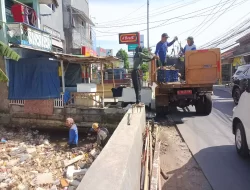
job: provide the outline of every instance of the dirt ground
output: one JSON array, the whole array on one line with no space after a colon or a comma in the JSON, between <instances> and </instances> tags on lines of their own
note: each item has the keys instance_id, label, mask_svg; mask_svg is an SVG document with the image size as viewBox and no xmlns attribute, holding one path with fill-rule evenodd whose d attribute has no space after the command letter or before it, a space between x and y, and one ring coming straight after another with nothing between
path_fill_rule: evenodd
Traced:
<instances>
[{"instance_id":1,"label":"dirt ground","mask_svg":"<svg viewBox=\"0 0 250 190\"><path fill-rule=\"evenodd\" d=\"M161 174L161 180L162 190L213 190L204 175L202 171L195 160L192 156L185 142L182 141L182 139L173 124L163 123L159 123L160 129L159 137L161 141L161 151L160 156L161 168L163 172L168 178L166 181Z\"/></svg>"}]
</instances>

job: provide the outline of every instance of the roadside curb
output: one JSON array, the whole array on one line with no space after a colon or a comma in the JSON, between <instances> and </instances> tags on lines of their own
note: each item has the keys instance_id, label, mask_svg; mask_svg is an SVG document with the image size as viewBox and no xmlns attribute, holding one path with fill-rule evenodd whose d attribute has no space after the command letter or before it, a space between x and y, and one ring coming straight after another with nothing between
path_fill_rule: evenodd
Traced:
<instances>
[{"instance_id":1,"label":"roadside curb","mask_svg":"<svg viewBox=\"0 0 250 190\"><path fill-rule=\"evenodd\" d=\"M213 189L212 185L208 179L208 178L201 167L201 166L196 158L192 152L190 148L185 140L178 127L178 125L172 117L173 116L169 115L168 114L167 119L169 119L171 123L172 121L174 125L177 132L182 140L182 142L183 142L187 145L188 149L188 150L190 153L192 157L195 161L197 165L198 165L201 170L201 171L206 179L212 190L213 190Z\"/></svg>"}]
</instances>

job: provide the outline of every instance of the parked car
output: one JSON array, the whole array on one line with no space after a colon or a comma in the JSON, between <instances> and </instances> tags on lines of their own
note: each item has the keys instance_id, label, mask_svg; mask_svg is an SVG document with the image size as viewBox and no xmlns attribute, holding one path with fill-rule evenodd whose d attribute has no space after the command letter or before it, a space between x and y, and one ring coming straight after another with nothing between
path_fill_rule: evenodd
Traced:
<instances>
[{"instance_id":1,"label":"parked car","mask_svg":"<svg viewBox=\"0 0 250 190\"><path fill-rule=\"evenodd\" d=\"M238 67L237 71L235 73L232 78L233 83L232 94L233 99L235 104L237 105L241 96L241 94L245 91L246 87L247 78L248 79L250 79L250 63L249 65L245 65Z\"/></svg>"},{"instance_id":2,"label":"parked car","mask_svg":"<svg viewBox=\"0 0 250 190\"><path fill-rule=\"evenodd\" d=\"M242 93L242 94L237 107L234 108L233 112L233 118L232 131L235 136L235 143L236 149L239 155L243 157L247 157L249 156L250 138L250 120L249 113L250 101L250 85L247 86L249 86L249 87L247 87L246 91ZM250 81L249 79L249 85L250 84Z\"/></svg>"}]
</instances>

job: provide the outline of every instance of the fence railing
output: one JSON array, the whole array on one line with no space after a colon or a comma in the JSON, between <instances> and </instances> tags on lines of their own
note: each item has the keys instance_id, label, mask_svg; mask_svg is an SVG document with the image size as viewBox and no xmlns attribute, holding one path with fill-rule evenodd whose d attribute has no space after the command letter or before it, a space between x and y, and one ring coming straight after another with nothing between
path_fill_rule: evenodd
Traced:
<instances>
[{"instance_id":1,"label":"fence railing","mask_svg":"<svg viewBox=\"0 0 250 190\"><path fill-rule=\"evenodd\" d=\"M60 98L54 99L54 108L64 108L64 98L63 100L64 95L62 94L61 93ZM8 104L15 105L24 106L25 102L25 100L10 100L10 103Z\"/></svg>"},{"instance_id":2,"label":"fence railing","mask_svg":"<svg viewBox=\"0 0 250 190\"><path fill-rule=\"evenodd\" d=\"M14 23L3 23L6 27L8 42L12 44L18 44L23 45L30 46L34 48L39 49L50 51L52 50L52 39L50 34L46 32L34 27L24 23L12 22Z\"/></svg>"},{"instance_id":3,"label":"fence railing","mask_svg":"<svg viewBox=\"0 0 250 190\"><path fill-rule=\"evenodd\" d=\"M8 104L17 105L23 106L25 102L25 100L10 100L10 103Z\"/></svg>"},{"instance_id":4,"label":"fence railing","mask_svg":"<svg viewBox=\"0 0 250 190\"><path fill-rule=\"evenodd\" d=\"M57 108L64 108L64 94L62 94L61 93L60 98L54 100L54 107Z\"/></svg>"},{"instance_id":5,"label":"fence railing","mask_svg":"<svg viewBox=\"0 0 250 190\"><path fill-rule=\"evenodd\" d=\"M71 94L71 98L67 103L68 106L72 106L89 107L102 107L102 95L101 93L93 92L89 93L81 92L74 92L72 93Z\"/></svg>"}]
</instances>

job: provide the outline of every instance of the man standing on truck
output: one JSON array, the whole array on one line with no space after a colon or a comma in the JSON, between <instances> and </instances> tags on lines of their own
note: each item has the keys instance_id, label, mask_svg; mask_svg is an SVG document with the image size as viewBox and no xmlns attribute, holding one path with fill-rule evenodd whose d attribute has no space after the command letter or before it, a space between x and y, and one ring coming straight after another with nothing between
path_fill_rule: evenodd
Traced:
<instances>
[{"instance_id":1,"label":"man standing on truck","mask_svg":"<svg viewBox=\"0 0 250 190\"><path fill-rule=\"evenodd\" d=\"M141 45L137 46L135 50L134 61L133 69L131 74L133 85L135 91L136 97L136 102L137 106L143 106L143 104L141 102L141 79L139 69L139 68L141 64L142 66L143 62L150 62L153 58L153 56L149 56L143 53L142 50Z\"/></svg>"},{"instance_id":2,"label":"man standing on truck","mask_svg":"<svg viewBox=\"0 0 250 190\"><path fill-rule=\"evenodd\" d=\"M185 54L185 52L189 51L193 51L196 50L196 47L194 43L194 38L191 36L190 35L187 39L187 45L183 48L181 48L182 53Z\"/></svg>"},{"instance_id":3,"label":"man standing on truck","mask_svg":"<svg viewBox=\"0 0 250 190\"><path fill-rule=\"evenodd\" d=\"M176 36L173 41L169 42L167 42L167 40L169 37L167 33L163 33L161 37L161 41L157 43L156 47L155 54L157 57L158 58L157 63L157 67L162 66L167 66L167 57L168 47L172 46L178 39Z\"/></svg>"}]
</instances>

